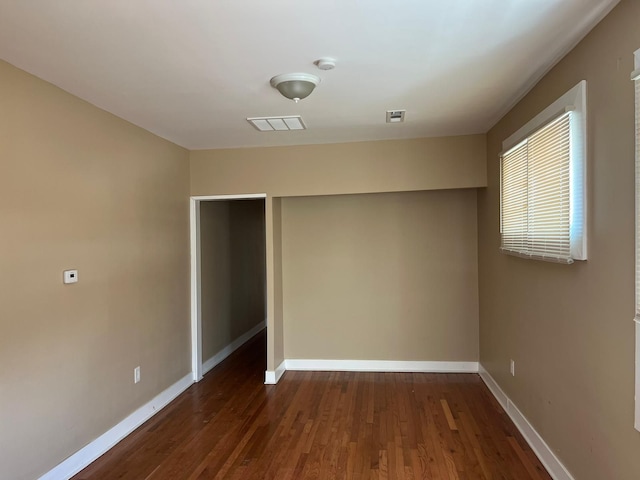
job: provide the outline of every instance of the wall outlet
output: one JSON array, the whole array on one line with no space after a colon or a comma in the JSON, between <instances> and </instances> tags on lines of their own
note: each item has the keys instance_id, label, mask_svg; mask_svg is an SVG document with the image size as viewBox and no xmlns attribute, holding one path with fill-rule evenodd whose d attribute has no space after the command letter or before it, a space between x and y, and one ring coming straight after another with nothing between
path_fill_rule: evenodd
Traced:
<instances>
[{"instance_id":1,"label":"wall outlet","mask_svg":"<svg viewBox=\"0 0 640 480\"><path fill-rule=\"evenodd\" d=\"M515 361L511 359L510 362L510 372L512 376L515 376Z\"/></svg>"},{"instance_id":2,"label":"wall outlet","mask_svg":"<svg viewBox=\"0 0 640 480\"><path fill-rule=\"evenodd\" d=\"M77 283L78 281L78 271L76 270L66 270L64 271L63 272L63 282L64 284L68 284Z\"/></svg>"},{"instance_id":3,"label":"wall outlet","mask_svg":"<svg viewBox=\"0 0 640 480\"><path fill-rule=\"evenodd\" d=\"M137 366L134 370L134 383L136 383L136 384L140 382L140 366Z\"/></svg>"}]
</instances>

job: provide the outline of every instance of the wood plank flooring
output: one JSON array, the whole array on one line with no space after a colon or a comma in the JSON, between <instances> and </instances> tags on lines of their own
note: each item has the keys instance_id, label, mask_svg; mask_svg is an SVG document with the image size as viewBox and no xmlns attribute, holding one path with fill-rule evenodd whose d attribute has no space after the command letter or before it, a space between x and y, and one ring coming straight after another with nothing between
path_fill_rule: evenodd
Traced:
<instances>
[{"instance_id":1,"label":"wood plank flooring","mask_svg":"<svg viewBox=\"0 0 640 480\"><path fill-rule=\"evenodd\" d=\"M509 419L476 374L361 373L347 372L286 372L277 386L263 386L265 363L265 335L263 331L159 413L73 479L102 479L148 480L157 479L244 479L348 479L517 480L550 480L549 476Z\"/></svg>"}]
</instances>

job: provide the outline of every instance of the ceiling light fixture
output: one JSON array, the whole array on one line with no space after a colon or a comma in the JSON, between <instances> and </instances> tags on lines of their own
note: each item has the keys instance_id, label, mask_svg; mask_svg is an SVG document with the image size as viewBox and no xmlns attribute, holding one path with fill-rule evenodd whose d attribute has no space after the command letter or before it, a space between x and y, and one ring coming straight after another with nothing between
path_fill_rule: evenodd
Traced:
<instances>
[{"instance_id":1,"label":"ceiling light fixture","mask_svg":"<svg viewBox=\"0 0 640 480\"><path fill-rule=\"evenodd\" d=\"M290 74L283 74L275 76L270 80L271 86L275 88L285 97L292 100L297 103L300 100L305 98L311 94L314 89L320 82L320 78L314 75L305 73L292 73Z\"/></svg>"}]
</instances>

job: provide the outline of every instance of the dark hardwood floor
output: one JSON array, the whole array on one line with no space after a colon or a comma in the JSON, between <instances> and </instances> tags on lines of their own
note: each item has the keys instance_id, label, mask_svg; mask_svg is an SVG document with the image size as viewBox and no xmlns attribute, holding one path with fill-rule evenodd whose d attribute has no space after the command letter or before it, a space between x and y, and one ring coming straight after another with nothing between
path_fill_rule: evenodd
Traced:
<instances>
[{"instance_id":1,"label":"dark hardwood floor","mask_svg":"<svg viewBox=\"0 0 640 480\"><path fill-rule=\"evenodd\" d=\"M263 386L265 363L265 332L255 337L159 413L74 478L81 479L383 479L493 479L551 479L477 374L364 373L342 372L287 372L276 386Z\"/></svg>"}]
</instances>

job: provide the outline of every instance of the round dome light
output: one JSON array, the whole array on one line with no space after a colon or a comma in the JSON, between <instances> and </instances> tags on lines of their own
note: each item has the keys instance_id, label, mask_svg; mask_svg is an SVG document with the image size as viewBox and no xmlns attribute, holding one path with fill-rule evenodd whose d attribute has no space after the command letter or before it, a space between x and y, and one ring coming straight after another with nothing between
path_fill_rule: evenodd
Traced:
<instances>
[{"instance_id":1,"label":"round dome light","mask_svg":"<svg viewBox=\"0 0 640 480\"><path fill-rule=\"evenodd\" d=\"M320 78L314 75L305 73L293 73L289 74L283 74L273 77L270 81L271 86L277 89L283 96L296 102L309 96L317 85L320 83Z\"/></svg>"}]
</instances>

